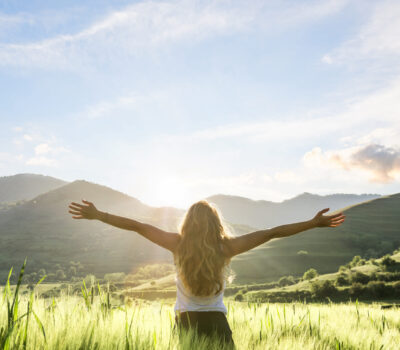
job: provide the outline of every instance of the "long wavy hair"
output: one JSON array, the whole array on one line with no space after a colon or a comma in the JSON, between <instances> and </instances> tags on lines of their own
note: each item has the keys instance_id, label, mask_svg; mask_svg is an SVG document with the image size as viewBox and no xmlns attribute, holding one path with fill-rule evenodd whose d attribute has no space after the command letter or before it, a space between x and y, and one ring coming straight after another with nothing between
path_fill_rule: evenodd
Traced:
<instances>
[{"instance_id":1,"label":"long wavy hair","mask_svg":"<svg viewBox=\"0 0 400 350\"><path fill-rule=\"evenodd\" d=\"M232 237L222 223L221 217L216 208L206 201L202 200L192 205L187 212L181 224L180 231L181 239L175 252L174 257L178 274L186 288L195 296L208 296L219 293L223 289L228 273L227 267L230 261L226 254L227 248L224 243Z\"/></svg>"}]
</instances>

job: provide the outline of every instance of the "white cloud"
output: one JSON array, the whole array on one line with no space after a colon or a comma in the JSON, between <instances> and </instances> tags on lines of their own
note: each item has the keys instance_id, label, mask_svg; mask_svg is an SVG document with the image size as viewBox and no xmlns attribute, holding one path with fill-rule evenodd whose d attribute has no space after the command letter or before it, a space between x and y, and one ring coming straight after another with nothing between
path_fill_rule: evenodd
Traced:
<instances>
[{"instance_id":1,"label":"white cloud","mask_svg":"<svg viewBox=\"0 0 400 350\"><path fill-rule=\"evenodd\" d=\"M303 160L308 167L336 167L351 172L360 170L368 175L370 181L380 183L389 183L400 179L400 150L377 144L367 144L369 145L351 147L339 150L332 150L324 152L319 148L315 148L304 155Z\"/></svg>"},{"instance_id":2,"label":"white cloud","mask_svg":"<svg viewBox=\"0 0 400 350\"><path fill-rule=\"evenodd\" d=\"M37 166L44 166L51 167L56 165L56 160L42 156L36 156L38 157L33 157L27 160L26 165Z\"/></svg>"},{"instance_id":3,"label":"white cloud","mask_svg":"<svg viewBox=\"0 0 400 350\"><path fill-rule=\"evenodd\" d=\"M24 140L28 141L32 141L33 139L33 137L32 136L28 134L24 134L23 137Z\"/></svg>"},{"instance_id":4,"label":"white cloud","mask_svg":"<svg viewBox=\"0 0 400 350\"><path fill-rule=\"evenodd\" d=\"M48 144L44 143L42 144L40 144L35 147L35 153L38 155L49 153L51 149L50 148Z\"/></svg>"},{"instance_id":5,"label":"white cloud","mask_svg":"<svg viewBox=\"0 0 400 350\"><path fill-rule=\"evenodd\" d=\"M228 35L239 31L256 30L275 31L286 27L317 20L339 11L347 4L348 0L311 1L299 4L291 2L238 1L232 0L219 2L213 1L201 1L173 0L171 1L144 1L130 5L122 10L112 12L103 19L94 23L78 33L61 35L35 42L20 44L0 44L0 65L21 66L31 66L45 68L76 68L83 65L98 63L111 57L115 54L131 54L136 55L145 48L149 49L186 40L191 43L211 36Z\"/></svg>"}]
</instances>

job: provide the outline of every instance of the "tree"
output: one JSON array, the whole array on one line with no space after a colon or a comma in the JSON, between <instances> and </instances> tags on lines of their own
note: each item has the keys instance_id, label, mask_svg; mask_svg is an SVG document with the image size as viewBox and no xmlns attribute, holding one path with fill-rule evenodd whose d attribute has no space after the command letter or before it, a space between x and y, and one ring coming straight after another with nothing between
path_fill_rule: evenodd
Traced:
<instances>
[{"instance_id":1,"label":"tree","mask_svg":"<svg viewBox=\"0 0 400 350\"><path fill-rule=\"evenodd\" d=\"M76 276L76 267L74 266L70 266L68 270L69 277L70 276Z\"/></svg>"},{"instance_id":2,"label":"tree","mask_svg":"<svg viewBox=\"0 0 400 350\"><path fill-rule=\"evenodd\" d=\"M337 290L332 281L328 280L324 280L326 281L312 283L311 288L312 294L319 298L324 297L328 297L334 295L337 291Z\"/></svg>"},{"instance_id":3,"label":"tree","mask_svg":"<svg viewBox=\"0 0 400 350\"><path fill-rule=\"evenodd\" d=\"M59 280L65 280L66 277L64 271L60 269L56 271L56 278Z\"/></svg>"},{"instance_id":4,"label":"tree","mask_svg":"<svg viewBox=\"0 0 400 350\"><path fill-rule=\"evenodd\" d=\"M349 293L351 296L358 297L362 294L364 290L364 286L360 283L353 283L350 288L349 291Z\"/></svg>"},{"instance_id":5,"label":"tree","mask_svg":"<svg viewBox=\"0 0 400 350\"><path fill-rule=\"evenodd\" d=\"M380 281L370 281L367 286L367 289L370 294L374 297L380 298L390 294L391 290L392 291L390 287L385 285L385 283Z\"/></svg>"},{"instance_id":6,"label":"tree","mask_svg":"<svg viewBox=\"0 0 400 350\"><path fill-rule=\"evenodd\" d=\"M318 275L317 271L313 268L311 268L305 272L303 276L303 280L310 280L318 276Z\"/></svg>"},{"instance_id":7,"label":"tree","mask_svg":"<svg viewBox=\"0 0 400 350\"><path fill-rule=\"evenodd\" d=\"M295 281L293 276L284 276L280 278L278 282L279 286L286 286L295 284Z\"/></svg>"},{"instance_id":8,"label":"tree","mask_svg":"<svg viewBox=\"0 0 400 350\"><path fill-rule=\"evenodd\" d=\"M387 267L392 266L396 264L396 261L393 259L392 259L390 255L385 255L382 259L381 261L381 265Z\"/></svg>"},{"instance_id":9,"label":"tree","mask_svg":"<svg viewBox=\"0 0 400 350\"><path fill-rule=\"evenodd\" d=\"M352 282L355 283L367 284L370 280L370 276L369 276L366 274L362 273L358 271L354 274L352 274L351 279Z\"/></svg>"},{"instance_id":10,"label":"tree","mask_svg":"<svg viewBox=\"0 0 400 350\"><path fill-rule=\"evenodd\" d=\"M244 297L242 292L240 291L235 295L234 300L237 301L243 301Z\"/></svg>"},{"instance_id":11,"label":"tree","mask_svg":"<svg viewBox=\"0 0 400 350\"><path fill-rule=\"evenodd\" d=\"M339 286L345 286L350 284L350 282L347 274L343 273L341 273L337 276L336 281L336 285Z\"/></svg>"}]
</instances>

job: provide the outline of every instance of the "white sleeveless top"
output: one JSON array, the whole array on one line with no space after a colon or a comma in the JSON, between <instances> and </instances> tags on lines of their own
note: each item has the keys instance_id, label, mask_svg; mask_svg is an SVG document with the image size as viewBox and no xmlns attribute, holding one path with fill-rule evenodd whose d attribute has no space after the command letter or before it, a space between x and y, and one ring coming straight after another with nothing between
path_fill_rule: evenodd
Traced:
<instances>
[{"instance_id":1,"label":"white sleeveless top","mask_svg":"<svg viewBox=\"0 0 400 350\"><path fill-rule=\"evenodd\" d=\"M225 282L222 290L218 294L209 296L195 296L190 293L184 285L179 276L176 276L177 295L176 302L174 309L175 313L177 314L181 312L192 311L220 311L227 315L227 309L223 302L223 298L225 286Z\"/></svg>"}]
</instances>

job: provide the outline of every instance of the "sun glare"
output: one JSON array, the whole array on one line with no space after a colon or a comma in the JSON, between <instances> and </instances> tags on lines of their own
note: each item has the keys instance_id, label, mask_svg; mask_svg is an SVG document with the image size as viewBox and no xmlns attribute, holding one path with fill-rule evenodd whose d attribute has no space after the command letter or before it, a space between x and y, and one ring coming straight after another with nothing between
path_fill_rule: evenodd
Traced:
<instances>
[{"instance_id":1,"label":"sun glare","mask_svg":"<svg viewBox=\"0 0 400 350\"><path fill-rule=\"evenodd\" d=\"M144 193L143 201L148 205L157 206L171 206L181 208L186 208L189 204L191 196L185 189L182 182L177 178L168 177L164 177L160 179L154 179L150 181L151 187L148 187L146 193Z\"/></svg>"}]
</instances>

